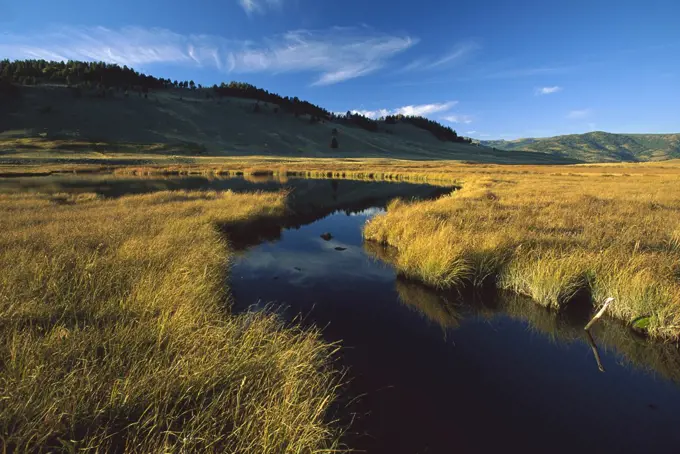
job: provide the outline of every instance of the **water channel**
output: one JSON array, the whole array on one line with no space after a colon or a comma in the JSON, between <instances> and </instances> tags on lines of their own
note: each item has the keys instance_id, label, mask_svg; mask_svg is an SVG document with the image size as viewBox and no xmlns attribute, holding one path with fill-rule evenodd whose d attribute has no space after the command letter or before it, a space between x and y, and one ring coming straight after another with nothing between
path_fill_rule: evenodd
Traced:
<instances>
[{"instance_id":1,"label":"water channel","mask_svg":"<svg viewBox=\"0 0 680 454\"><path fill-rule=\"evenodd\" d=\"M374 453L528 452L678 452L680 445L680 354L675 346L649 342L620 323L604 318L594 329L592 343L583 332L589 313L554 313L524 298L496 292L438 292L400 277L392 265L395 252L363 241L361 230L366 221L382 212L388 201L396 197L424 199L450 193L454 189L402 183L294 179L279 181L269 179L133 178L56 176L0 179L0 191L21 189L60 192L94 191L108 197L170 189L215 190L290 190L290 214L282 220L230 230L229 237L238 252L230 271L229 286L237 312L276 308L283 317L320 328L325 339L341 343L336 366L345 370L348 381L333 416L349 426L346 442L353 449Z\"/></svg>"}]
</instances>

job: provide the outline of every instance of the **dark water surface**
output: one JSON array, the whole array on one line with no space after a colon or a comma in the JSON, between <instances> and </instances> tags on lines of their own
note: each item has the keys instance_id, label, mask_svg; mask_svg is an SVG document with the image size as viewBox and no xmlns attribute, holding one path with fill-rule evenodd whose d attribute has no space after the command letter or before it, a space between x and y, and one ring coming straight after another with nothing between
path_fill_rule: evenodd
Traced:
<instances>
[{"instance_id":1,"label":"dark water surface","mask_svg":"<svg viewBox=\"0 0 680 454\"><path fill-rule=\"evenodd\" d=\"M89 176L58 175L48 177L0 178L0 192L31 190L46 192L95 192L105 197L169 190L280 190L282 186L291 190L290 215L280 221L233 227L228 236L240 251L231 269L229 283L237 311L252 310L272 302L284 306L283 316L292 318L302 313L304 324L320 326L326 339L342 342L337 365L347 369L349 381L336 413L345 421L354 418L345 442L352 448L373 453L529 452L607 452L680 453L680 356L674 346L647 342L619 323L603 318L592 332L605 373L599 370L593 348L582 330L590 314L558 314L542 309L534 303L513 295L440 293L398 277L391 263L395 253L362 240L361 227L393 198L431 198L450 192L451 188L393 183L293 179L286 181L232 179ZM333 238L326 242L320 235L330 232Z\"/></svg>"},{"instance_id":2,"label":"dark water surface","mask_svg":"<svg viewBox=\"0 0 680 454\"><path fill-rule=\"evenodd\" d=\"M321 326L325 339L342 342L339 364L348 369L350 380L341 412L356 415L346 441L352 448L373 453L538 452L680 452L680 357L674 347L649 343L617 323L605 320L593 330L604 372L600 371L583 329L589 314L567 317L544 310L531 301L509 295L479 296L438 293L398 277L390 263L392 253L369 243L363 244L362 225L385 205L377 203L362 210L321 213L316 221L281 229L260 244L245 248L232 266L230 286L238 310L249 310L274 302L285 306L287 316L303 315L304 323ZM346 182L336 182L335 194L341 194ZM327 231L334 237L328 242L320 237Z\"/></svg>"}]
</instances>

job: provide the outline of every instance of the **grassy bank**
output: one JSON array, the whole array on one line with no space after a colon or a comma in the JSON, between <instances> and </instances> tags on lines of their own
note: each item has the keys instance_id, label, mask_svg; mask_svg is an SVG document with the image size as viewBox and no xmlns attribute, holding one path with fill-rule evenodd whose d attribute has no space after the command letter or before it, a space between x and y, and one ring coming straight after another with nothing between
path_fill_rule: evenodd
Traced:
<instances>
[{"instance_id":1,"label":"grassy bank","mask_svg":"<svg viewBox=\"0 0 680 454\"><path fill-rule=\"evenodd\" d=\"M443 287L489 282L531 297L542 305L560 309L577 295L591 296L596 304L611 295L618 299L609 314L643 328L654 337L672 339L680 338L680 313L678 297L678 258L680 238L680 194L676 182L680 174L680 161L632 164L599 164L556 166L478 164L447 161L420 161L362 158L333 159L277 158L255 156L243 158L197 158L191 163L168 162L142 166L117 166L115 173L134 175L242 175L252 178L274 175L283 181L289 176L423 182L444 185L462 185L463 189L437 201L417 203L398 201L392 204L386 215L376 218L365 230L366 238L395 246L399 251L398 266L403 273L434 286ZM39 171L41 166L13 167L15 171ZM56 163L50 170L60 171Z\"/></svg>"},{"instance_id":2,"label":"grassy bank","mask_svg":"<svg viewBox=\"0 0 680 454\"><path fill-rule=\"evenodd\" d=\"M414 203L395 201L389 206L386 214L376 217L366 226L364 234L367 239L395 246L398 250L396 265L404 274L436 287L446 287L493 282L498 286L530 297L541 305L559 309L579 295L590 295L596 304L611 296L617 298L609 313L615 317L642 327L653 337L676 340L680 337L680 202L680 190L677 185L680 169L675 162L662 165L628 165L576 166L567 168L503 167L489 167L483 172L452 171L450 178L462 181L462 189L435 201Z\"/></svg>"},{"instance_id":3,"label":"grassy bank","mask_svg":"<svg viewBox=\"0 0 680 454\"><path fill-rule=\"evenodd\" d=\"M678 278L680 215L680 192L676 184L680 169L679 161L637 164L599 164L560 166L501 165L435 161L418 161L375 159L275 159L263 157L251 157L246 159L225 159L212 163L120 168L117 172L141 174L164 172L175 174L197 173L289 176L423 182L446 185L461 185L463 189L437 201L412 203L398 200L389 207L387 215L376 218L365 229L366 238L395 246L399 251L397 265L403 273L437 287L448 287L489 282L530 297L545 306L559 309L579 295L589 297L597 304L610 295L618 299L609 314L644 329L653 337L676 340L680 335L680 296Z\"/></svg>"},{"instance_id":4,"label":"grassy bank","mask_svg":"<svg viewBox=\"0 0 680 454\"><path fill-rule=\"evenodd\" d=\"M78 450L148 452L324 452L337 447L339 433L329 421L329 407L335 396L338 378L328 363L333 347L323 343L317 333L286 327L273 315L230 315L224 282L230 251L215 225L280 214L284 208L283 194L257 194L164 192L105 201L93 195L0 194L0 444L6 452Z\"/></svg>"}]
</instances>

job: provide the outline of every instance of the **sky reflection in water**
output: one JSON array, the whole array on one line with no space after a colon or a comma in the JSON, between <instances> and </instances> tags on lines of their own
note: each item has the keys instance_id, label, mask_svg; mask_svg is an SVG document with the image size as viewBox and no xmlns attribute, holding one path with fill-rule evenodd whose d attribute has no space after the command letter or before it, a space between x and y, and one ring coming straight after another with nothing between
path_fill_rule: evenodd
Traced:
<instances>
[{"instance_id":1,"label":"sky reflection in water","mask_svg":"<svg viewBox=\"0 0 680 454\"><path fill-rule=\"evenodd\" d=\"M359 396L342 410L356 415L348 441L353 448L386 453L492 452L676 452L680 442L680 388L669 379L680 377L673 364L654 372L655 358L677 360L677 353L632 337L626 328L607 321L595 329L595 338L601 340L600 351L606 374L598 370L590 347L583 336L583 323L570 321L519 298L499 298L493 301L456 301L455 295L440 294L398 277L391 265L376 259L370 245L364 245L360 231L365 221L380 210L370 210L351 216L339 211L307 225L282 231L280 238L248 249L236 259L231 271L231 288L238 311L258 302L260 307L272 301L286 306L288 316L302 314L305 323L321 326L327 340L342 342L340 365L348 368L350 381L344 400ZM634 366L619 352L630 353L638 365ZM334 236L328 243L319 237L327 231Z\"/></svg>"}]
</instances>

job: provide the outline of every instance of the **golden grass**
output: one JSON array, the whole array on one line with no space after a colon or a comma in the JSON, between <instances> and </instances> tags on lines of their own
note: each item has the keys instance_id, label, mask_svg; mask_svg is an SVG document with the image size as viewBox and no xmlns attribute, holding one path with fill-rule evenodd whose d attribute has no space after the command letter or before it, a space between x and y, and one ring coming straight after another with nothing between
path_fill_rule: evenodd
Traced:
<instances>
[{"instance_id":1,"label":"golden grass","mask_svg":"<svg viewBox=\"0 0 680 454\"><path fill-rule=\"evenodd\" d=\"M227 249L213 225L280 213L284 206L282 195L190 194L181 191L103 201L91 196L0 195L0 269L10 271L0 276L0 372L0 432L6 445L19 450L44 444L64 448L89 446L102 450L123 446L132 451L181 450L256 452L305 452L336 448L338 434L326 419L338 379L328 368L329 347L319 341L317 334L283 327L272 315L233 316L221 305ZM437 288L492 283L552 308L563 308L578 293L589 293L596 304L611 296L617 298L609 314L628 323L645 316L650 336L676 341L680 336L680 162L559 166L508 166L437 161L408 161L377 159L284 159L252 158L194 159L194 163L115 168L121 174L240 174L256 181L272 174L282 180L290 176L408 181L463 186L460 190L431 202L393 201L386 214L373 219L365 228L365 238L394 246L398 252L390 258L401 273ZM606 345L623 352L628 359L679 378L672 352L655 357L656 351L625 333L621 326L604 319ZM456 305L439 307L435 297L422 298L411 285L399 284L400 299L443 327L455 326L460 319ZM509 302L503 306L547 333L555 324L554 314ZM10 168L10 172L41 172L41 165ZM578 331L561 331L558 336L575 340ZM48 170L60 172L62 165L52 165Z\"/></svg>"},{"instance_id":2,"label":"golden grass","mask_svg":"<svg viewBox=\"0 0 680 454\"><path fill-rule=\"evenodd\" d=\"M676 339L680 338L680 254L677 246L680 221L680 189L677 184L680 168L675 162L662 164L552 167L518 166L513 168L488 166L481 173L451 166L450 178L462 182L462 189L435 201L412 203L400 201L390 205L386 214L375 218L366 225L364 234L367 239L395 246L398 250L397 266L405 274L435 286L446 287L469 283L479 285L490 277L498 286L529 296L542 305L557 308L564 306L579 291L590 292L597 303L610 296L617 298L609 313L628 323L639 317L649 317L649 334L657 338Z\"/></svg>"},{"instance_id":3,"label":"golden grass","mask_svg":"<svg viewBox=\"0 0 680 454\"><path fill-rule=\"evenodd\" d=\"M366 227L365 238L397 246L399 250L398 267L402 273L438 287L449 287L492 280L500 286L529 296L545 306L562 308L577 292L590 292L597 304L609 295L618 298L610 313L627 322L643 317L650 317L648 327L651 336L668 339L680 338L680 321L677 262L680 242L680 191L675 183L680 175L680 161L628 164L540 165L506 165L465 163L450 161L416 161L369 158L321 159L252 156L233 158L196 158L180 164L159 158L159 164L140 167L116 167L116 173L143 175L234 174L256 177L271 175L284 179L290 176L424 182L441 185L462 185L463 189L434 202L413 203L397 201L392 204L386 216L376 218Z\"/></svg>"},{"instance_id":4,"label":"golden grass","mask_svg":"<svg viewBox=\"0 0 680 454\"><path fill-rule=\"evenodd\" d=\"M422 315L425 319L438 325L445 333L446 329L458 327L462 317L457 311L456 302L444 302L441 295L418 282L405 279L398 277L395 282L395 288L397 292L399 300L408 308ZM364 242L363 247L364 251L368 256L386 263L395 264L396 256L396 249L385 247L375 242Z\"/></svg>"},{"instance_id":5,"label":"golden grass","mask_svg":"<svg viewBox=\"0 0 680 454\"><path fill-rule=\"evenodd\" d=\"M164 192L104 201L93 194L69 195L18 194L0 195L0 452L48 451L211 452L329 452L338 447L339 432L329 419L329 409L337 390L339 376L328 363L334 347L321 341L317 332L287 327L273 314L230 315L225 285L230 250L215 225L283 213L284 194L256 194Z\"/></svg>"}]
</instances>

